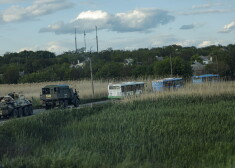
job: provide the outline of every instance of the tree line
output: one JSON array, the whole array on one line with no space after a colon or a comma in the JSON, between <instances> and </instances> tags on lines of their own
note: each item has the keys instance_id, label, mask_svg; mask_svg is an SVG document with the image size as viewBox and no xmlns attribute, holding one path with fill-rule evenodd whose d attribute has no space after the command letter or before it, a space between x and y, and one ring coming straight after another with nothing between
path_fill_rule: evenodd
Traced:
<instances>
[{"instance_id":1,"label":"tree line","mask_svg":"<svg viewBox=\"0 0 235 168\"><path fill-rule=\"evenodd\" d=\"M211 56L214 61L210 64L206 65L206 72L209 73L219 74L225 77L234 78L235 74L235 47L234 43L226 46L217 45L209 46L204 48L188 47L184 47L176 45L147 49L149 48L142 48L135 50L114 50L111 48L98 52L84 52L83 47L77 51L69 51L56 56L54 53L47 51L24 51L17 53L6 53L2 56L0 56L0 83L5 83L9 84L14 83L25 83L51 81L76 80L88 78L90 77L90 59L92 64L93 73L94 79L114 79L146 77L163 76L171 76L171 72L173 76L181 76L185 78L189 78L192 76L193 72L191 65L194 61L202 62L199 56ZM83 66L74 66L77 64L78 60L83 63Z\"/></svg>"}]
</instances>

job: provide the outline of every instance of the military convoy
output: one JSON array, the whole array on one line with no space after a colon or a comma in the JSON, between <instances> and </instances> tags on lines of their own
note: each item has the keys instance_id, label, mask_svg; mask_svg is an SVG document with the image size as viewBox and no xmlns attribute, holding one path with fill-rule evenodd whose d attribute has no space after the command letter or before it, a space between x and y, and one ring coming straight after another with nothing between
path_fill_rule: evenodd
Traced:
<instances>
[{"instance_id":1,"label":"military convoy","mask_svg":"<svg viewBox=\"0 0 235 168\"><path fill-rule=\"evenodd\" d=\"M79 107L80 101L80 99L76 89L74 90L67 85L48 85L43 88L42 87L42 92L40 96L40 100L42 101L42 106L46 109L50 109L56 107L62 108L66 108L67 106L72 105L75 107ZM10 117L14 118L26 116L34 114L33 113L33 109L31 101L27 99L22 95L21 95L14 93L9 93L8 95L1 97L0 98L0 118L10 118Z\"/></svg>"},{"instance_id":2,"label":"military convoy","mask_svg":"<svg viewBox=\"0 0 235 168\"><path fill-rule=\"evenodd\" d=\"M73 105L76 107L78 107L80 102L80 99L78 94L75 88L75 91L67 85L48 85L43 88L42 89L42 93L40 96L40 98L42 102L42 106L46 108L44 109L50 109L56 107L65 108L69 105Z\"/></svg>"},{"instance_id":3,"label":"military convoy","mask_svg":"<svg viewBox=\"0 0 235 168\"><path fill-rule=\"evenodd\" d=\"M31 115L33 114L33 110L31 101L30 101L23 96L24 95L20 95L13 93L9 93L9 94L3 97L0 97L0 118L5 118L14 117L14 118Z\"/></svg>"}]
</instances>

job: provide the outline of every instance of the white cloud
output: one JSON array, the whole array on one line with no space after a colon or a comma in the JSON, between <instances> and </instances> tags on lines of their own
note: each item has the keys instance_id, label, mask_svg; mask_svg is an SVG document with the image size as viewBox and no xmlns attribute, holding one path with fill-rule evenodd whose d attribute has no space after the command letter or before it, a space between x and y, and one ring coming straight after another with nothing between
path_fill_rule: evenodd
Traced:
<instances>
[{"instance_id":1,"label":"white cloud","mask_svg":"<svg viewBox=\"0 0 235 168\"><path fill-rule=\"evenodd\" d=\"M63 45L57 42L50 42L49 44L48 42L48 46L47 44L46 50L57 54L60 54L64 52L70 50L68 48L64 47L63 46Z\"/></svg>"},{"instance_id":2,"label":"white cloud","mask_svg":"<svg viewBox=\"0 0 235 168\"><path fill-rule=\"evenodd\" d=\"M24 7L18 5L12 6L9 8L5 10L4 10L2 14L0 14L0 20L2 20L4 22L10 22L23 21L37 18L39 16L46 15L57 11L60 10L72 7L73 5L72 3L67 1L68 0L36 0L31 4L33 5Z\"/></svg>"},{"instance_id":3,"label":"white cloud","mask_svg":"<svg viewBox=\"0 0 235 168\"><path fill-rule=\"evenodd\" d=\"M234 12L235 10L233 9L223 9L225 10L219 9L208 9L206 10L191 11L184 12L180 12L179 14L184 15L195 15L210 14L220 14Z\"/></svg>"},{"instance_id":4,"label":"white cloud","mask_svg":"<svg viewBox=\"0 0 235 168\"><path fill-rule=\"evenodd\" d=\"M79 19L83 20L84 18L84 20L88 19L88 20L90 19L91 20L104 19L108 18L108 13L105 12L100 10L96 10L98 11L91 11L81 12L75 20L81 20Z\"/></svg>"},{"instance_id":5,"label":"white cloud","mask_svg":"<svg viewBox=\"0 0 235 168\"><path fill-rule=\"evenodd\" d=\"M202 42L197 46L200 48L201 48L213 45L217 45L220 43L216 42L208 41L204 41Z\"/></svg>"},{"instance_id":6,"label":"white cloud","mask_svg":"<svg viewBox=\"0 0 235 168\"><path fill-rule=\"evenodd\" d=\"M28 0L0 0L0 4L4 4L17 3L26 1Z\"/></svg>"},{"instance_id":7,"label":"white cloud","mask_svg":"<svg viewBox=\"0 0 235 168\"><path fill-rule=\"evenodd\" d=\"M224 33L228 33L234 31L235 31L235 21L232 22L224 26L223 30L222 30L218 32Z\"/></svg>"},{"instance_id":8,"label":"white cloud","mask_svg":"<svg viewBox=\"0 0 235 168\"><path fill-rule=\"evenodd\" d=\"M210 8L216 6L220 6L223 4L221 3L207 3L209 4L195 5L192 7L193 9L206 8Z\"/></svg>"},{"instance_id":9,"label":"white cloud","mask_svg":"<svg viewBox=\"0 0 235 168\"><path fill-rule=\"evenodd\" d=\"M34 46L21 48L18 52L25 51L25 50L28 51L38 51L40 50L53 52L53 53L57 54L57 55L69 50L69 48L64 47L64 44L59 42L50 42L46 44L41 46Z\"/></svg>"},{"instance_id":10,"label":"white cloud","mask_svg":"<svg viewBox=\"0 0 235 168\"><path fill-rule=\"evenodd\" d=\"M86 11L81 13L74 19L68 23L60 22L50 25L46 28L42 28L39 32L55 32L56 34L73 33L74 27L77 27L78 32L82 33L85 29L88 33L90 31L94 31L95 25L100 29L107 29L112 31L123 32L146 31L148 31L153 28L156 28L157 26L166 24L174 20L174 17L168 14L168 12L163 10L157 9L149 9L145 8L143 9L138 9L124 13L110 14L104 11L99 10L95 11Z\"/></svg>"},{"instance_id":11,"label":"white cloud","mask_svg":"<svg viewBox=\"0 0 235 168\"><path fill-rule=\"evenodd\" d=\"M195 40L184 40L186 41L177 42L176 45L181 45L179 46L186 47L195 46L196 42Z\"/></svg>"}]
</instances>

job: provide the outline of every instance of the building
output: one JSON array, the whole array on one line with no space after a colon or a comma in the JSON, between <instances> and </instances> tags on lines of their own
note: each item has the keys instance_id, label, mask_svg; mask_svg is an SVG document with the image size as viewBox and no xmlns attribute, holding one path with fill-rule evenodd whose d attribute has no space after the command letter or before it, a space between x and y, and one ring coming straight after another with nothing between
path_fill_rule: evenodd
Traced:
<instances>
[{"instance_id":1,"label":"building","mask_svg":"<svg viewBox=\"0 0 235 168\"><path fill-rule=\"evenodd\" d=\"M85 63L84 62L80 63L79 59L77 62L77 64L72 64L71 63L70 68L75 68L84 67Z\"/></svg>"},{"instance_id":2,"label":"building","mask_svg":"<svg viewBox=\"0 0 235 168\"><path fill-rule=\"evenodd\" d=\"M129 66L129 65L133 65L134 61L133 59L129 58L124 60L124 65Z\"/></svg>"},{"instance_id":3,"label":"building","mask_svg":"<svg viewBox=\"0 0 235 168\"><path fill-rule=\"evenodd\" d=\"M202 60L203 64L205 64L205 65L213 63L212 61L212 57L210 56L200 56L200 57Z\"/></svg>"},{"instance_id":4,"label":"building","mask_svg":"<svg viewBox=\"0 0 235 168\"><path fill-rule=\"evenodd\" d=\"M196 61L191 65L193 71L193 75L200 75L205 73L205 65Z\"/></svg>"}]
</instances>

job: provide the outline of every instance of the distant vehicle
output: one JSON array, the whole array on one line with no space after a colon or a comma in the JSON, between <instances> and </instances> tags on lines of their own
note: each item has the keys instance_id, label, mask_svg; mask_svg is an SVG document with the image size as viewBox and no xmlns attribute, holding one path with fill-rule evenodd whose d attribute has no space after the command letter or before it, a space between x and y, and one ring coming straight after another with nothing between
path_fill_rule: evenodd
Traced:
<instances>
[{"instance_id":1,"label":"distant vehicle","mask_svg":"<svg viewBox=\"0 0 235 168\"><path fill-rule=\"evenodd\" d=\"M193 75L192 80L193 83L197 83L212 82L218 82L220 77L218 74L205 74L203 75L198 76L194 76Z\"/></svg>"},{"instance_id":2,"label":"distant vehicle","mask_svg":"<svg viewBox=\"0 0 235 168\"><path fill-rule=\"evenodd\" d=\"M144 82L122 82L124 83L110 84L108 86L108 97L109 99L116 98L122 98L127 96L138 95L143 93L144 89Z\"/></svg>"},{"instance_id":3,"label":"distant vehicle","mask_svg":"<svg viewBox=\"0 0 235 168\"><path fill-rule=\"evenodd\" d=\"M164 78L164 79L152 81L152 87L153 91L162 91L170 89L174 89L179 88L183 86L183 79L181 78Z\"/></svg>"},{"instance_id":4,"label":"distant vehicle","mask_svg":"<svg viewBox=\"0 0 235 168\"><path fill-rule=\"evenodd\" d=\"M0 118L7 118L11 117L15 118L25 116L31 115L33 114L33 110L31 101L26 99L23 95L19 95L14 93L9 93L9 94L3 97L0 97Z\"/></svg>"},{"instance_id":5,"label":"distant vehicle","mask_svg":"<svg viewBox=\"0 0 235 168\"><path fill-rule=\"evenodd\" d=\"M75 91L67 85L48 85L43 88L42 89L42 95L41 93L40 98L42 101L42 105L47 109L53 108L56 107L66 108L69 105L73 105L76 107L78 107L80 102L80 99L78 94L75 88Z\"/></svg>"}]
</instances>

